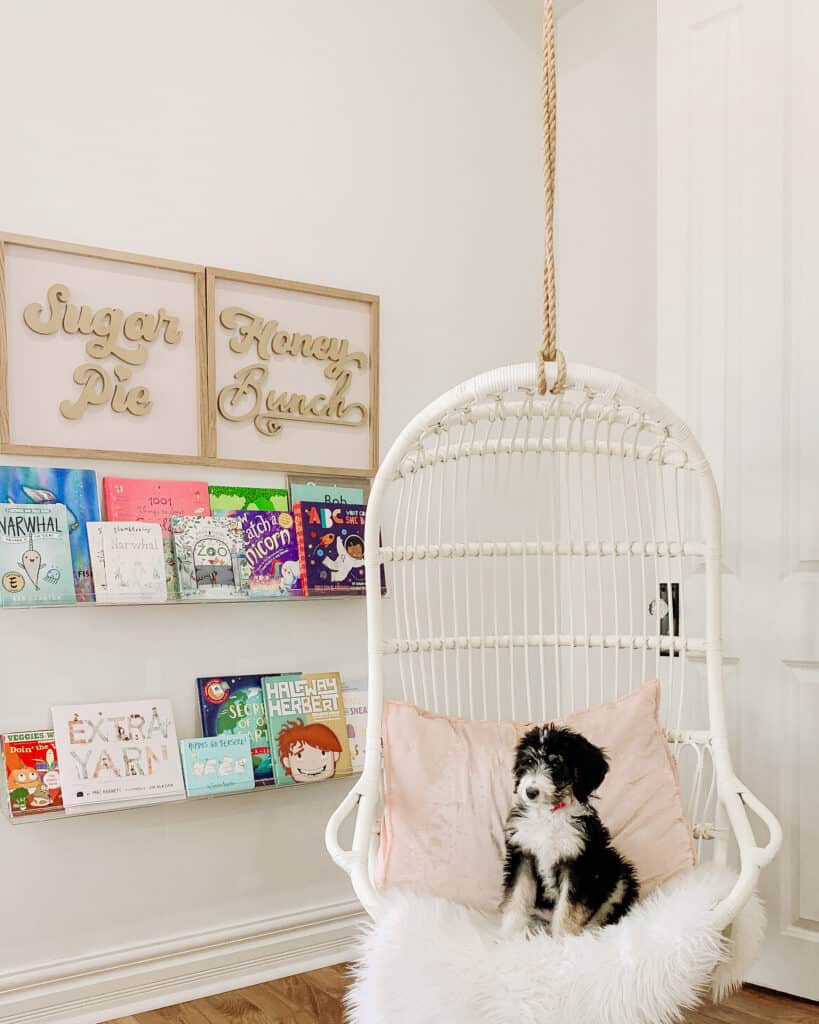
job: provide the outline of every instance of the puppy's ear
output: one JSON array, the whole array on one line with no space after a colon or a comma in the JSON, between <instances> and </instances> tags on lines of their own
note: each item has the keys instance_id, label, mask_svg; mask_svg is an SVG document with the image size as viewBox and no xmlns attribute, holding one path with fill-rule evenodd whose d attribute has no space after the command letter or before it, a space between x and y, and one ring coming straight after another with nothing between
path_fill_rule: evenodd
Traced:
<instances>
[{"instance_id":1,"label":"puppy's ear","mask_svg":"<svg viewBox=\"0 0 819 1024\"><path fill-rule=\"evenodd\" d=\"M603 751L582 736L578 736L573 758L574 774L574 795L580 802L585 803L588 799L601 785L608 771L609 766L607 758Z\"/></svg>"},{"instance_id":2,"label":"puppy's ear","mask_svg":"<svg viewBox=\"0 0 819 1024\"><path fill-rule=\"evenodd\" d=\"M534 753L538 748L540 740L540 729L535 727L522 736L517 745L515 753L514 772L515 781L519 782L522 776L533 768Z\"/></svg>"}]
</instances>

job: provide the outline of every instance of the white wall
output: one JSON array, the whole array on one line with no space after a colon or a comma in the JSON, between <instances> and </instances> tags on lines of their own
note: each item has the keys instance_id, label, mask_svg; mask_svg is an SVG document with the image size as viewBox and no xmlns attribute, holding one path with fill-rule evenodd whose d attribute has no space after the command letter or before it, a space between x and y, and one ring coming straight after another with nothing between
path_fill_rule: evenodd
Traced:
<instances>
[{"instance_id":1,"label":"white wall","mask_svg":"<svg viewBox=\"0 0 819 1024\"><path fill-rule=\"evenodd\" d=\"M77 5L36 0L4 7L4 58L0 68L0 229L376 292L382 296L382 437L387 444L418 406L461 378L501 363L529 359L539 342L541 245L538 0L454 0L409 4L386 0L320 5L264 0L227 4L211 0L143 0L137 7L93 0ZM322 825L347 783L13 827L0 823L0 874L21 910L0 938L0 965L9 972L46 964L347 899L350 887L323 852ZM565 351L653 382L653 105L653 64L644 53L650 21L645 0L616 5L640 30L634 37L603 3L588 1L571 7L559 31L561 124L561 319ZM292 606L60 609L16 611L1 618L0 728L42 728L52 702L156 694L172 698L182 735L196 731L193 677L208 672L338 668L349 681L365 676L365 631L362 605L346 601ZM157 467L105 463L99 473L156 475ZM235 473L207 473L209 480L241 478Z\"/></svg>"},{"instance_id":2,"label":"white wall","mask_svg":"<svg viewBox=\"0 0 819 1024\"><path fill-rule=\"evenodd\" d=\"M656 372L656 186L656 0L565 0L557 23L558 85L558 314L561 346L572 359L612 369L653 390Z\"/></svg>"}]
</instances>

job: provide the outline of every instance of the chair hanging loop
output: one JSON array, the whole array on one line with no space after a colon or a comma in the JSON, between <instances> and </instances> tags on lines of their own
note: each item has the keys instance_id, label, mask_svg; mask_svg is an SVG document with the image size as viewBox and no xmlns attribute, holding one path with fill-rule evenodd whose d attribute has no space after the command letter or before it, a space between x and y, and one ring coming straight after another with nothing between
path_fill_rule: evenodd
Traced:
<instances>
[{"instance_id":1,"label":"chair hanging loop","mask_svg":"<svg viewBox=\"0 0 819 1024\"><path fill-rule=\"evenodd\" d=\"M552 0L544 0L542 81L541 85L545 230L543 285L543 325L542 342L536 362L537 368L537 385L539 394L545 394L547 390L545 363L557 362L557 370L555 379L550 390L554 394L562 393L566 385L566 363L564 355L557 347L557 323L554 242L554 207L556 160L556 70L554 21Z\"/></svg>"}]
</instances>

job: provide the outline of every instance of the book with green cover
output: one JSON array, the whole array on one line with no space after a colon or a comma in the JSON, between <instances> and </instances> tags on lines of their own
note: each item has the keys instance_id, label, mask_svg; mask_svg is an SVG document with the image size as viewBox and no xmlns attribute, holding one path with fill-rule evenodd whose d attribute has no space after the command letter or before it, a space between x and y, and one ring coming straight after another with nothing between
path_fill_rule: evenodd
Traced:
<instances>
[{"instance_id":1,"label":"book with green cover","mask_svg":"<svg viewBox=\"0 0 819 1024\"><path fill-rule=\"evenodd\" d=\"M288 493L286 489L276 488L254 487L239 485L210 485L209 489L210 501L212 515L219 517L233 511L288 511Z\"/></svg>"},{"instance_id":2,"label":"book with green cover","mask_svg":"<svg viewBox=\"0 0 819 1024\"><path fill-rule=\"evenodd\" d=\"M67 510L64 504L21 504L0 503L0 606L75 603L76 599Z\"/></svg>"},{"instance_id":3,"label":"book with green cover","mask_svg":"<svg viewBox=\"0 0 819 1024\"><path fill-rule=\"evenodd\" d=\"M299 675L294 673L262 676L262 681L274 778L278 786L317 782L352 773L351 757L340 678L337 672Z\"/></svg>"}]
</instances>

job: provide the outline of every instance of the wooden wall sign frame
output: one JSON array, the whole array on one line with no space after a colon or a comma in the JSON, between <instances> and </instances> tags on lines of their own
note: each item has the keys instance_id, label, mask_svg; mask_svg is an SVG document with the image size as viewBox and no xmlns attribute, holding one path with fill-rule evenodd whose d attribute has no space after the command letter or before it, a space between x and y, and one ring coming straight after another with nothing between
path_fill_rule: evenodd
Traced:
<instances>
[{"instance_id":1,"label":"wooden wall sign frame","mask_svg":"<svg viewBox=\"0 0 819 1024\"><path fill-rule=\"evenodd\" d=\"M371 478L377 470L379 459L379 297L375 295L223 269L207 268L206 274L209 396L208 449L214 465L274 470L280 472L350 478ZM222 412L223 385L231 377L220 377L222 354L228 351L227 339L232 333L233 354L227 357L236 366L235 353L240 346L248 345L245 361L287 370L300 358L315 380L302 388L307 394L292 395L282 418L275 412L261 419L275 421L272 428L282 436L261 441L255 437L257 451L264 445L285 454L295 446L287 430L308 420L310 407L324 410L320 424L316 415L307 430L320 430L335 443L350 433L341 427L352 426L360 432L366 424L367 436L357 438L358 465L345 464L343 454L327 461L277 458L263 459L225 456L221 449L220 429L226 426ZM339 300L339 317L361 307L357 315L358 337L350 342L328 313L319 321L332 325L322 328L306 326L313 334L299 334L297 329L306 330L303 323L285 321L287 311L274 304L266 314L254 309L255 321L250 324L249 307L255 300L249 294L240 314L229 319L230 327L222 320L218 297L220 284L227 290L234 285L256 287L261 297L268 293L277 295L281 305L294 296L332 307L332 300ZM346 408L353 422L343 423L341 414L328 423L326 393L331 392L330 361L320 362L330 344L348 346L351 380L358 371L366 371L368 383L358 382L357 402L351 398ZM354 406L366 413L366 422L352 410ZM252 435L253 424L246 421L241 427ZM366 351L354 352L365 340ZM275 381L275 372L270 375L280 389L287 386ZM316 442L306 441L307 447L317 447ZM332 330L335 337L320 336ZM258 337L267 335L263 344ZM361 357L356 364L352 355ZM300 347L305 338L307 348Z\"/></svg>"},{"instance_id":2,"label":"wooden wall sign frame","mask_svg":"<svg viewBox=\"0 0 819 1024\"><path fill-rule=\"evenodd\" d=\"M234 467L339 478L372 478L379 462L379 299L376 295L9 233L0 233L0 454ZM111 289L105 287L105 263L170 272L151 276L185 303L176 341L193 337L193 353L185 349L186 371L169 398L161 372L155 376L166 399L153 405L150 384L127 366L135 348L144 348L144 368L158 365L149 354L174 339L170 306L144 312L144 289L136 282L141 305L132 307L115 297L127 289L127 276L113 275ZM219 375L254 361L269 360L270 375L257 416L236 416L220 402ZM260 320L233 304L236 329L229 332L218 308L220 286L252 301L260 297ZM142 433L160 440L162 451L132 444L133 431L119 429L120 444L95 443L124 424L153 413L151 429ZM154 408L168 418L173 393L182 394L179 451L164 446L170 432L158 426ZM98 402L83 403L83 373L99 382ZM45 385L51 388L45 423L36 422ZM87 277L85 291L72 295L70 273ZM84 443L59 444L56 437L73 434ZM55 253L54 267L40 261L38 253ZM190 275L191 294L180 284L179 275ZM35 356L24 348L29 340L40 346ZM112 415L104 422L98 416L107 404ZM89 412L80 431L71 426ZM9 271L15 266L16 283L10 288ZM13 252L14 247L35 251L27 256ZM130 388L134 406L126 404ZM103 389L113 393L103 402ZM246 342L246 360L239 352ZM264 343L255 335L266 331Z\"/></svg>"},{"instance_id":3,"label":"wooden wall sign frame","mask_svg":"<svg viewBox=\"0 0 819 1024\"><path fill-rule=\"evenodd\" d=\"M52 456L85 459L109 459L176 464L193 464L206 460L208 437L207 346L206 329L205 268L199 265L105 249L5 233L0 235L0 453L30 456ZM120 447L75 447L56 444L24 443L15 434L15 420L9 401L23 401L23 395L10 396L9 383L17 343L9 337L10 294L7 285L7 256L13 246L71 256L87 257L116 264L128 264L172 272L167 279L177 281L180 274L191 276L192 304L185 312L192 314L194 354L184 356L193 360L189 383L191 402L196 404L192 422L186 422L190 452L136 450ZM104 345L116 342L113 329L102 342L90 328L94 310L87 308L84 326L73 325L71 333L87 335L89 345ZM29 301L40 305L38 334L56 333L57 329L45 330L41 325L48 320L52 288L47 299L44 292L31 295ZM184 340L184 331L176 340L170 316L155 322L153 334L161 336L164 327L164 342ZM111 373L110 364L97 355L99 372L105 369L112 383L129 374L130 368L118 362ZM139 330L149 332L143 313L135 313L130 328L130 335L138 337ZM137 417L145 413L146 395L140 412L138 394L133 405L114 411L128 413L135 409ZM66 420L79 418L75 411L64 412L62 407L71 408L72 402L60 402L60 409ZM119 398L120 406L124 402L126 389L123 384ZM71 377L66 382L66 397L72 392ZM133 352L132 342L125 341L122 347ZM55 345L65 345L65 338L53 341ZM99 303L109 301L105 295L99 295ZM18 331L23 325L18 326L16 316L13 330ZM134 392L147 391L141 386L136 386ZM59 331L67 330L64 320ZM27 311L23 318L29 326ZM120 332L129 330L120 324ZM133 384L140 384L136 376Z\"/></svg>"}]
</instances>

